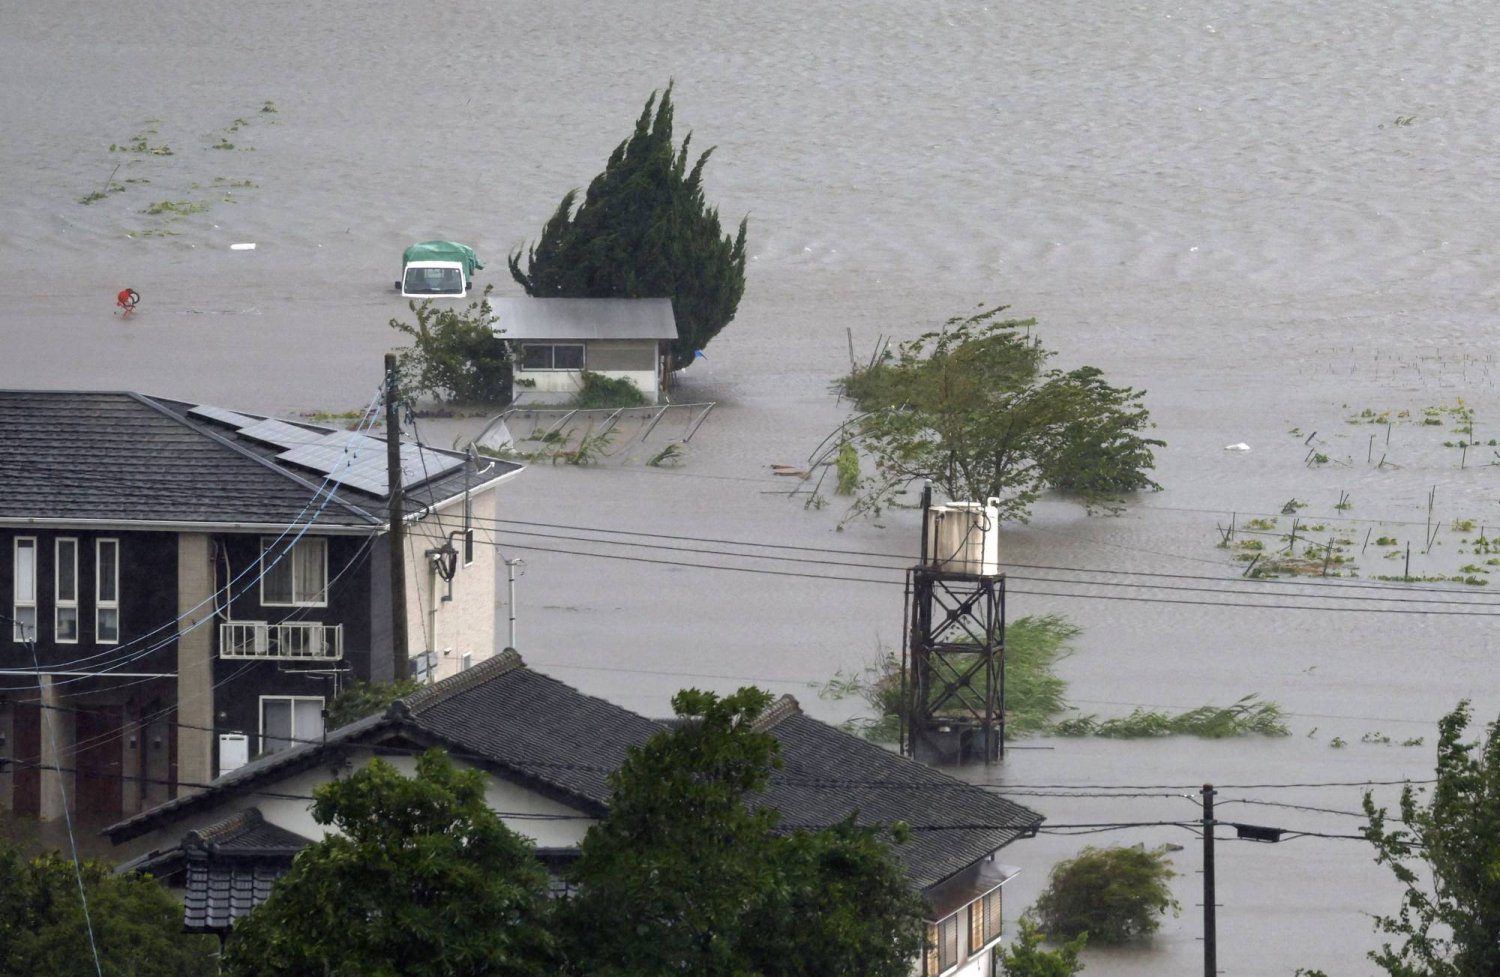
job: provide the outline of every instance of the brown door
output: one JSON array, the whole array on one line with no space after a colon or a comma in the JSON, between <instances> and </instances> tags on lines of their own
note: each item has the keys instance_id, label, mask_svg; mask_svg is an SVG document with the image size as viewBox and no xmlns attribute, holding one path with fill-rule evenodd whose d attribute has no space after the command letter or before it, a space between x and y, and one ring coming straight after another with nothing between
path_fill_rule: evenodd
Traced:
<instances>
[{"instance_id":1,"label":"brown door","mask_svg":"<svg viewBox=\"0 0 1500 977\"><path fill-rule=\"evenodd\" d=\"M93 814L119 817L121 813L122 801L123 752L122 747L124 724L123 709L118 706L91 706L76 712L76 734L75 779L76 809L79 814Z\"/></svg>"},{"instance_id":2,"label":"brown door","mask_svg":"<svg viewBox=\"0 0 1500 977\"><path fill-rule=\"evenodd\" d=\"M40 711L34 703L16 702L13 707L13 745L10 754L14 761L12 766L13 804L14 813L21 816L38 817L40 813L40 782L41 744Z\"/></svg>"}]
</instances>

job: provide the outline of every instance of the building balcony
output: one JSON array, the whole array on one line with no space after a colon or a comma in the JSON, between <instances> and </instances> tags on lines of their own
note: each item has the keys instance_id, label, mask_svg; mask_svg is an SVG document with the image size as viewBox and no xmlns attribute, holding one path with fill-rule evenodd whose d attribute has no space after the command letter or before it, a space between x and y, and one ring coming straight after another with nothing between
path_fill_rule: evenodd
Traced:
<instances>
[{"instance_id":1,"label":"building balcony","mask_svg":"<svg viewBox=\"0 0 1500 977\"><path fill-rule=\"evenodd\" d=\"M220 657L226 659L257 659L287 661L333 661L342 659L342 626L299 621L279 623L237 621L220 624Z\"/></svg>"}]
</instances>

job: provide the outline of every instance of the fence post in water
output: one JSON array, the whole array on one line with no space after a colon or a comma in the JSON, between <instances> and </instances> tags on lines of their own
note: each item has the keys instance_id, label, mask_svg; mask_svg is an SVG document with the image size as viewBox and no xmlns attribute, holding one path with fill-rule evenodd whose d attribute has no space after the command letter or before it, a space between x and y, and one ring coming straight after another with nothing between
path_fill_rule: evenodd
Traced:
<instances>
[{"instance_id":1,"label":"fence post in water","mask_svg":"<svg viewBox=\"0 0 1500 977\"><path fill-rule=\"evenodd\" d=\"M1410 544L1408 540L1406 547L1404 571L1403 574L1403 580L1408 581L1410 580L1410 574L1409 570L1410 560Z\"/></svg>"}]
</instances>

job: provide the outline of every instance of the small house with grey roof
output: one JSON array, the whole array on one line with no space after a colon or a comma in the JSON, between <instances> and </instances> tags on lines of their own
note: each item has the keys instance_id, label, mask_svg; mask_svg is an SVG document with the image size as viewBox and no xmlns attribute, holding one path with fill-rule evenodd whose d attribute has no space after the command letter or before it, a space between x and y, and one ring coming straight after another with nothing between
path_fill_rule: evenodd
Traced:
<instances>
[{"instance_id":1,"label":"small house with grey roof","mask_svg":"<svg viewBox=\"0 0 1500 977\"><path fill-rule=\"evenodd\" d=\"M582 388L584 371L635 384L649 403L658 403L663 398L666 375L664 361L668 344L679 337L670 298L542 298L490 298L497 334L511 346L517 405L569 403Z\"/></svg>"},{"instance_id":2,"label":"small house with grey roof","mask_svg":"<svg viewBox=\"0 0 1500 977\"><path fill-rule=\"evenodd\" d=\"M380 756L410 775L418 753L437 745L458 763L487 773L486 801L511 828L532 840L543 862L557 875L575 858L589 827L609 812L609 777L631 749L668 730L671 723L652 720L576 690L526 666L517 652L509 649L484 663L393 703L387 710L234 770L200 793L180 797L109 827L106 834L130 860L119 869L151 871L183 895L188 930L223 933L269 893L267 878L286 871L298 849L326 835L308 811L314 789ZM784 830L829 828L851 817L866 825L908 824L911 838L895 849L910 882L928 907L928 946L913 970L923 975L987 976L1002 927L1002 888L1018 871L998 861L1000 849L1035 832L1042 816L978 786L966 783L804 715L794 698L785 695L760 716L756 725L777 739L782 765L751 803L777 809Z\"/></svg>"},{"instance_id":3,"label":"small house with grey roof","mask_svg":"<svg viewBox=\"0 0 1500 977\"><path fill-rule=\"evenodd\" d=\"M322 736L324 704L350 682L393 678L386 442L362 418L353 430L123 392L0 391L0 730L0 808L25 816L57 817L65 796L79 813L117 819L186 794L251 758ZM402 441L400 450L407 543L404 556L409 650L423 674L443 678L494 653L495 559L473 519L495 515L497 488L521 466Z\"/></svg>"}]
</instances>

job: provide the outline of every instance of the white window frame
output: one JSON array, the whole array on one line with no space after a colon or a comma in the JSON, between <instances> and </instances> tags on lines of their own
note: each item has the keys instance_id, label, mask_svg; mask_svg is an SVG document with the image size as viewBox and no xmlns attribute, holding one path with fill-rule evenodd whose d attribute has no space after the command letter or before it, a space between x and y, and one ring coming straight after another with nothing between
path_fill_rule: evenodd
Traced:
<instances>
[{"instance_id":1,"label":"white window frame","mask_svg":"<svg viewBox=\"0 0 1500 977\"><path fill-rule=\"evenodd\" d=\"M260 572L258 582L260 603L262 607L328 607L329 569L329 550L327 537L317 536L304 536L282 553L280 560L289 561L292 580L293 600L289 602L267 601L265 593L265 580L268 570L267 555L269 550L274 551L278 545L278 537L260 537ZM299 600L296 589L299 576L297 569L297 554L303 545L319 544L322 555L322 600Z\"/></svg>"},{"instance_id":2,"label":"white window frame","mask_svg":"<svg viewBox=\"0 0 1500 977\"><path fill-rule=\"evenodd\" d=\"M120 540L116 538L101 538L96 540L95 567L95 644L119 644L121 625L119 580L120 576L121 553ZM106 546L114 547L114 561L113 599L105 600L103 596L103 565L102 554ZM113 610L115 614L114 636L110 638L103 637L100 627L100 614L101 610Z\"/></svg>"},{"instance_id":3,"label":"white window frame","mask_svg":"<svg viewBox=\"0 0 1500 977\"><path fill-rule=\"evenodd\" d=\"M12 586L13 591L12 640L18 642L34 642L39 638L38 587L39 555L38 540L36 536L16 536L13 543ZM28 544L31 555L31 591L28 598L22 594L19 587L21 556L23 544ZM27 636L20 621L24 609L30 609L32 613L31 635Z\"/></svg>"},{"instance_id":4,"label":"white window frame","mask_svg":"<svg viewBox=\"0 0 1500 977\"><path fill-rule=\"evenodd\" d=\"M265 706L268 701L273 701L294 703L298 701L312 701L320 704L320 713L327 708L326 696L278 695L260 695L258 699L258 728L259 734L258 743L260 755L266 755ZM292 749L309 740L300 736L296 727L296 710L294 704L290 711L290 744L282 749ZM326 728L326 717L324 721Z\"/></svg>"},{"instance_id":5,"label":"white window frame","mask_svg":"<svg viewBox=\"0 0 1500 977\"><path fill-rule=\"evenodd\" d=\"M56 537L55 541L54 580L54 639L57 644L77 644L81 633L81 621L79 611L79 594L78 559L79 541L77 537ZM63 583L61 571L65 564L63 553L65 544L71 547L72 587L72 594L70 598L65 598L63 592ZM73 639L65 638L62 622L63 611L70 609L73 613Z\"/></svg>"},{"instance_id":6,"label":"white window frame","mask_svg":"<svg viewBox=\"0 0 1500 977\"><path fill-rule=\"evenodd\" d=\"M521 372L579 372L587 369L587 344L574 342L522 342L523 349L521 357ZM577 347L580 351L580 364L576 367L556 367L556 350L560 347ZM547 348L549 352L549 362L554 365L543 367L531 367L525 365L526 353L531 348Z\"/></svg>"}]
</instances>

